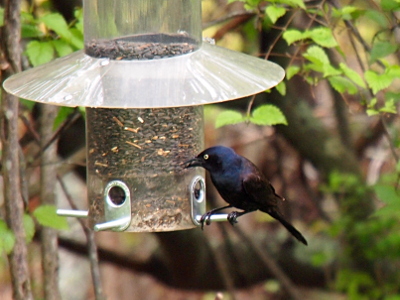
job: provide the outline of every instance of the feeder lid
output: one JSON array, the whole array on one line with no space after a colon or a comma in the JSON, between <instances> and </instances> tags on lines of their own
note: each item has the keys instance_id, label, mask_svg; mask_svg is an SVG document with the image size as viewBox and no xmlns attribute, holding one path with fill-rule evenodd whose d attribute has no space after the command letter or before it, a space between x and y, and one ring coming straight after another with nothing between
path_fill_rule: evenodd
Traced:
<instances>
[{"instance_id":1,"label":"feeder lid","mask_svg":"<svg viewBox=\"0 0 400 300\"><path fill-rule=\"evenodd\" d=\"M25 99L56 105L117 108L136 108L171 107L199 105L230 100L247 96L272 88L284 78L285 72L279 65L268 61L206 43L202 43L199 49L191 53L169 58L146 60L113 60L106 58L96 58L86 55L83 51L79 51L51 62L14 75L4 82L5 91Z\"/></svg>"}]
</instances>

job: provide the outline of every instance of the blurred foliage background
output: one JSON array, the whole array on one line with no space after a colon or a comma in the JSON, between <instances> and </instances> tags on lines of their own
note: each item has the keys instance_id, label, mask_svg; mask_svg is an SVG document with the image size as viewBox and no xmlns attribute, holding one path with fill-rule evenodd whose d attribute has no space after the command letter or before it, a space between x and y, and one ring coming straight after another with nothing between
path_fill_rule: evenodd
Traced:
<instances>
[{"instance_id":1,"label":"blurred foliage background","mask_svg":"<svg viewBox=\"0 0 400 300\"><path fill-rule=\"evenodd\" d=\"M301 0L241 1L203 0L203 36L213 38L217 45L277 62L286 70L286 79L275 88L253 97L205 107L206 146L221 144L231 147L257 164L281 195L288 199L281 204L285 214L305 236L309 243L308 248L296 243L283 228L266 215L258 212L247 215L233 228L226 223L211 224L202 232L198 229L182 232L160 233L117 233L103 232L95 234L101 270L101 283L92 280L86 245L91 236L78 221L55 217L55 205L40 205L40 169L38 158L41 126L51 127L57 162L55 170L57 174L56 194L57 206L72 200L81 209L85 209L85 143L84 113L81 109L61 108L56 110L50 125L39 121L46 110L31 102L21 99L19 109L19 144L23 154L21 175L26 185L22 189L26 206L23 222L26 238L31 294L34 299L52 299L42 286L47 275L43 270L40 235L44 228L52 227L58 233L59 281L54 288L63 299L128 299L378 299L392 300L400 299L400 257L399 132L398 103L400 99L399 78L400 0ZM23 69L39 65L83 48L82 4L78 1L54 1L23 1L21 8L21 44ZM12 299L12 277L10 267L16 239L5 218L6 210L2 204L0 220L0 299ZM207 201L211 208L224 203L208 181ZM7 68L7 46L3 42L0 54L0 69L5 75ZM5 8L8 1L0 1L0 26L4 27Z\"/></svg>"}]
</instances>

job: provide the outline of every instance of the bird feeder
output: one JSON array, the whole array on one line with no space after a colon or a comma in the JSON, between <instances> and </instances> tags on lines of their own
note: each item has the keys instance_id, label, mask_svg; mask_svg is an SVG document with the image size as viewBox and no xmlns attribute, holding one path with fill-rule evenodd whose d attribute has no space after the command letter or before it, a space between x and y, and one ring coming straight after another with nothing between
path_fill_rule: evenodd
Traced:
<instances>
[{"instance_id":1,"label":"bird feeder","mask_svg":"<svg viewBox=\"0 0 400 300\"><path fill-rule=\"evenodd\" d=\"M90 225L96 230L148 232L188 229L199 225L199 216L205 212L205 194L204 171L197 169L183 169L180 164L203 150L203 105L243 97L269 89L279 83L284 77L284 70L274 63L222 48L203 41L201 29L201 0L84 0L84 33L85 49L43 65L28 70L10 77L4 84L5 90L22 98L44 103L66 106L85 106L86 110L88 211L59 210L59 214L89 218Z\"/></svg>"}]
</instances>

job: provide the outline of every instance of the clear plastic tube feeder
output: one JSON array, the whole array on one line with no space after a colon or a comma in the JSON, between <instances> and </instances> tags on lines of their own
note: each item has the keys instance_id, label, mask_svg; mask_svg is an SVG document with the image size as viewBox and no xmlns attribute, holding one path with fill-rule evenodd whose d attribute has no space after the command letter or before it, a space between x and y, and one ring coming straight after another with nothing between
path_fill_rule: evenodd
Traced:
<instances>
[{"instance_id":1,"label":"clear plastic tube feeder","mask_svg":"<svg viewBox=\"0 0 400 300\"><path fill-rule=\"evenodd\" d=\"M284 70L274 63L203 42L201 31L201 0L84 0L84 25L85 49L41 66L36 67L10 77L4 84L5 90L22 98L44 103L67 106L86 106L88 211L59 210L60 214L88 218L92 227L97 230L148 232L188 229L199 225L197 217L205 212L205 194L204 171L198 169L183 169L180 164L203 150L203 104L219 102L243 97L269 89L279 83L284 77Z\"/></svg>"}]
</instances>

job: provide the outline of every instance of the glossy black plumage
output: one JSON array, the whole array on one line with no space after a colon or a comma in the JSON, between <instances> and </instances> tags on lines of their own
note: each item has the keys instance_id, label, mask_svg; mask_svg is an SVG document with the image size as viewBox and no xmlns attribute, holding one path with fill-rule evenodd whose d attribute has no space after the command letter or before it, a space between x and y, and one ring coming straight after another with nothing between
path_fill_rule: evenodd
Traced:
<instances>
[{"instance_id":1,"label":"glossy black plumage","mask_svg":"<svg viewBox=\"0 0 400 300\"><path fill-rule=\"evenodd\" d=\"M211 210L202 216L201 220L202 226L205 221L207 225L211 215L225 208L234 207L244 211L234 211L228 214L228 220L232 225L237 222L237 218L242 215L257 210L267 213L277 220L295 237L307 246L307 242L300 232L284 219L278 208L278 202L284 198L277 195L273 187L253 163L247 159L235 153L231 148L220 146L216 146L206 149L194 158L184 163L184 168L197 167L202 167L209 171L212 181L221 196L229 205Z\"/></svg>"}]
</instances>

